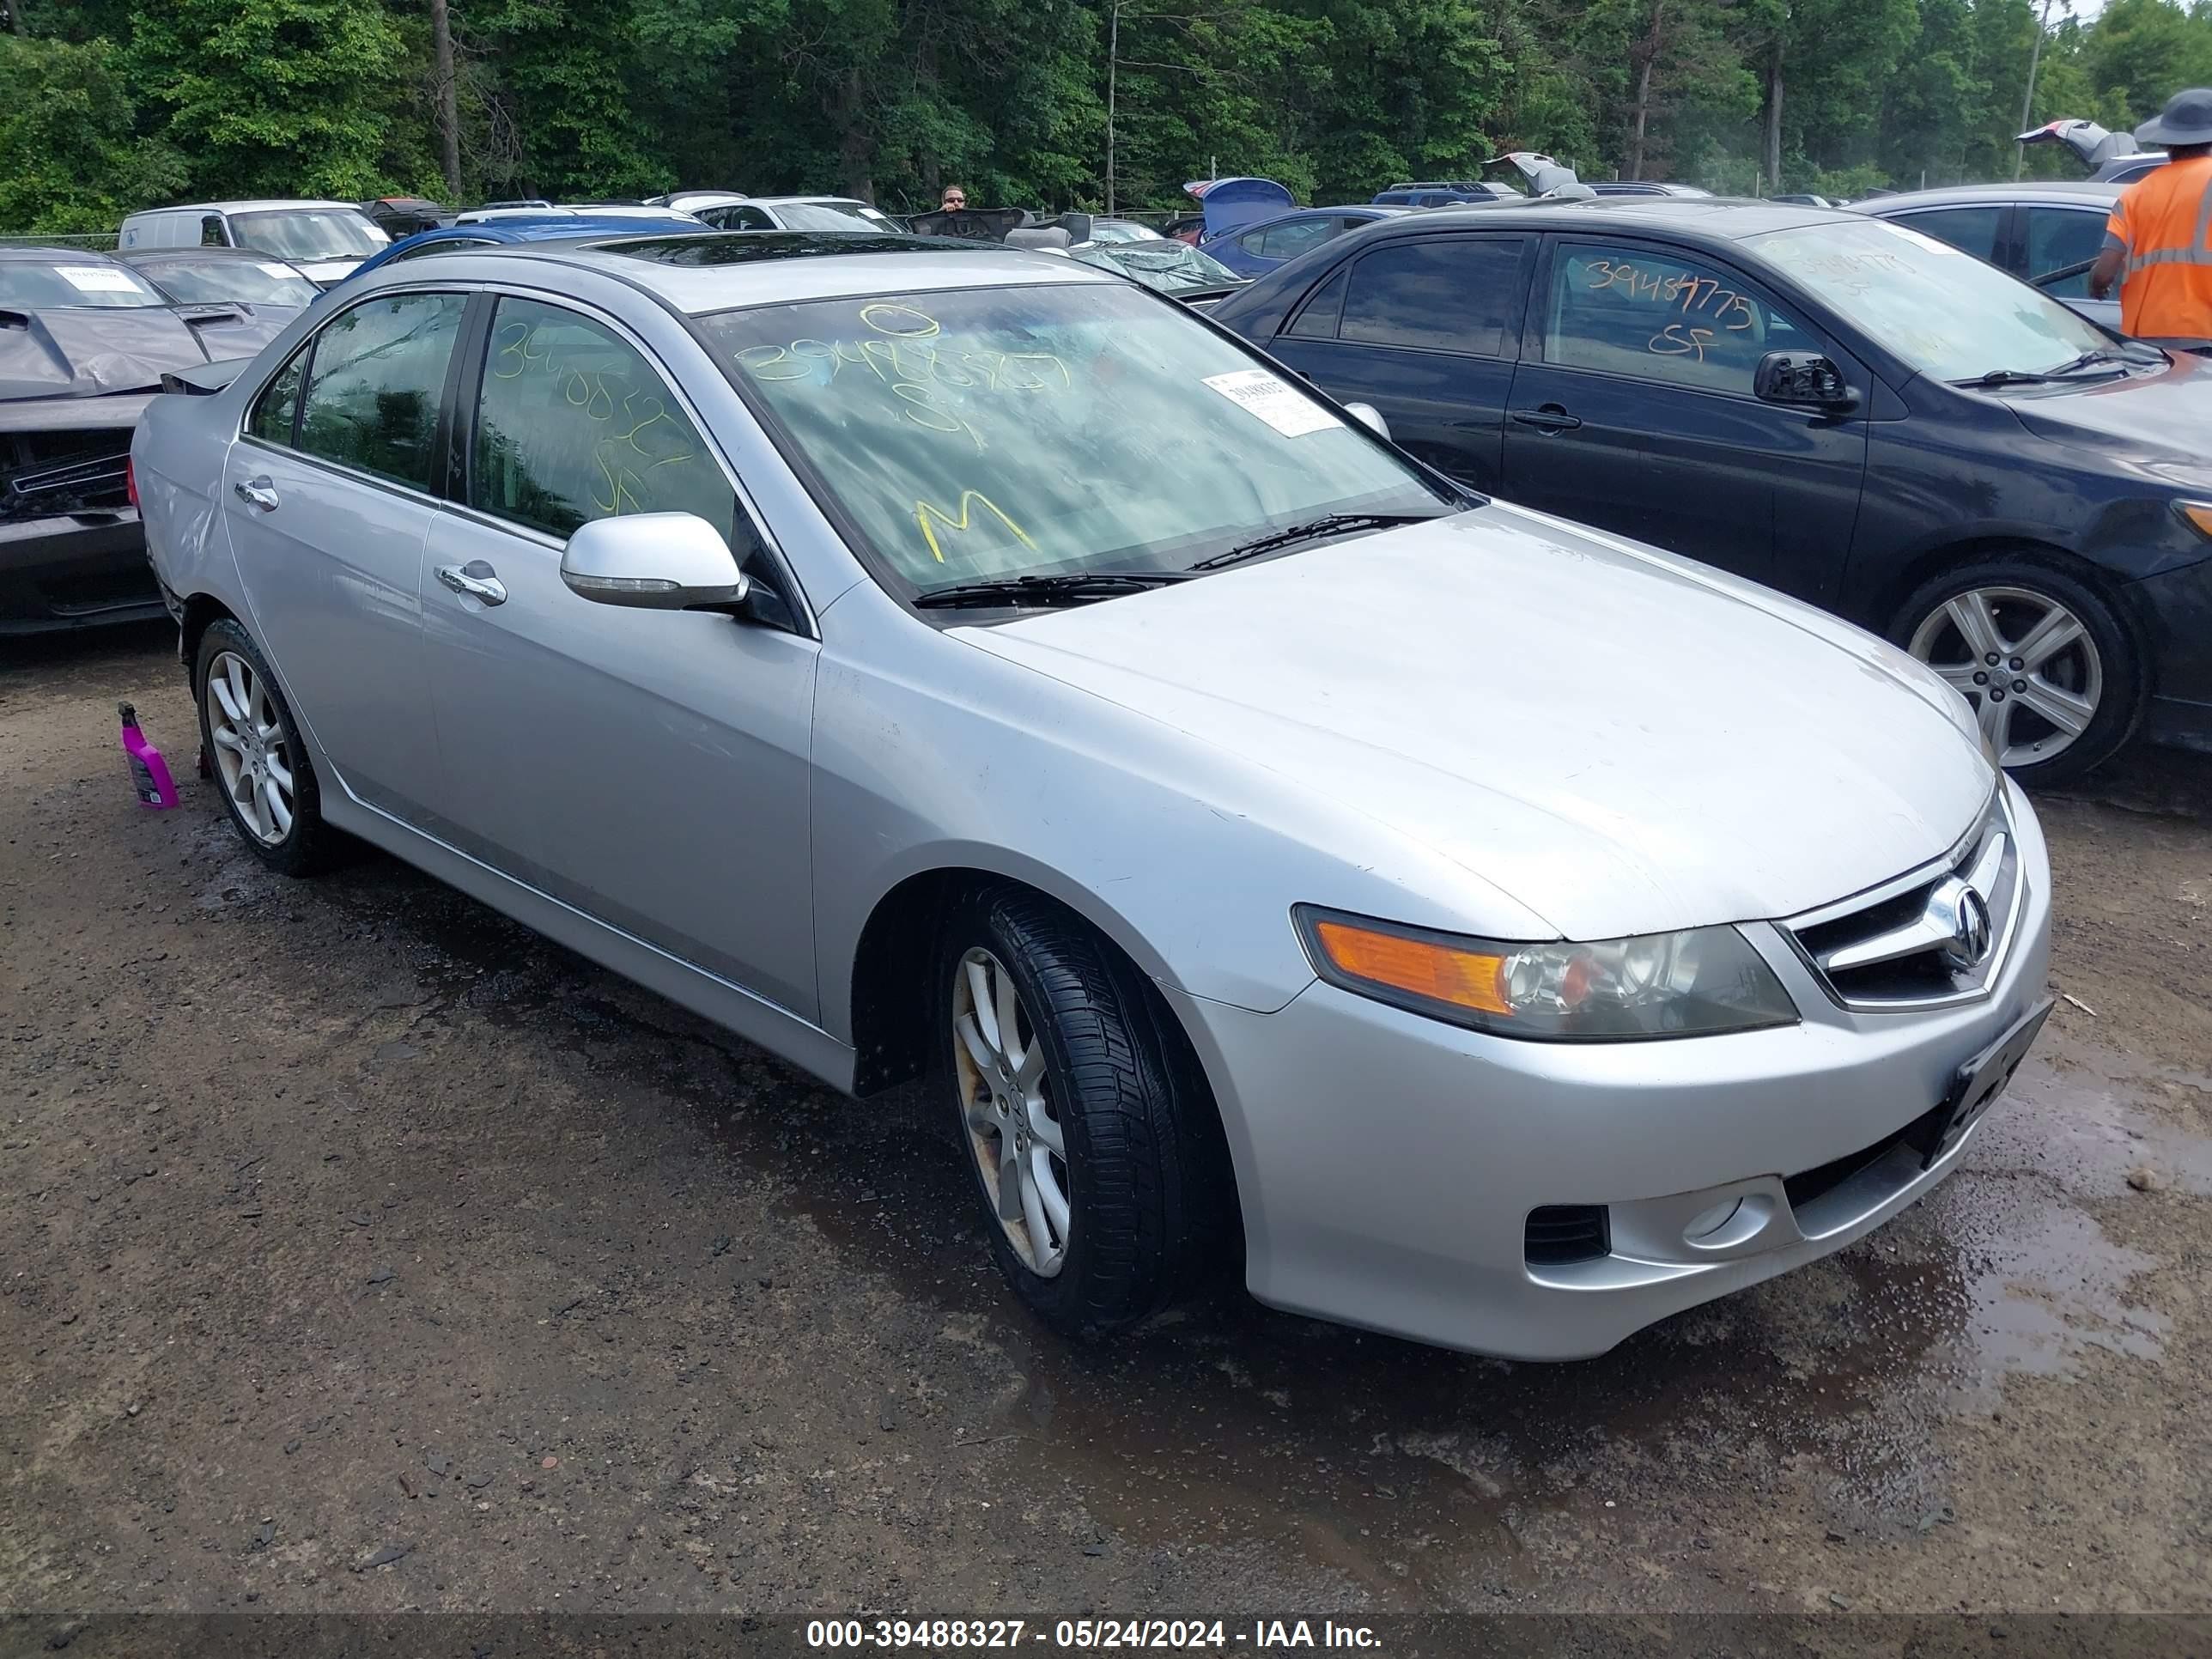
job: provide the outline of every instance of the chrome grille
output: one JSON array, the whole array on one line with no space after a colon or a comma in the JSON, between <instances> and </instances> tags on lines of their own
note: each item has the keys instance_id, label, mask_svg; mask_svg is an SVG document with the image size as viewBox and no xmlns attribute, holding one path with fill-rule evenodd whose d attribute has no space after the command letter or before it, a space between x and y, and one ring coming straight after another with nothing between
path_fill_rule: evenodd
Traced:
<instances>
[{"instance_id":1,"label":"chrome grille","mask_svg":"<svg viewBox=\"0 0 2212 1659\"><path fill-rule=\"evenodd\" d=\"M2008 957L2021 908L2022 875L2016 838L2001 789L1974 827L1945 858L1874 889L1783 923L1783 929L1834 1000L1848 1008L1875 1011L1924 1007L1972 1000L1982 995Z\"/></svg>"}]
</instances>

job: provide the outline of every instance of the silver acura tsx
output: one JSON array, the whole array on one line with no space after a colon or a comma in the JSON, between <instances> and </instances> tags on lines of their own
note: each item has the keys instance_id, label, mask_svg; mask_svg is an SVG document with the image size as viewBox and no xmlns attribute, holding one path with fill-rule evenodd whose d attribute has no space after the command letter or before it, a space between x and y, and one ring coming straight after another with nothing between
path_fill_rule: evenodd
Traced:
<instances>
[{"instance_id":1,"label":"silver acura tsx","mask_svg":"<svg viewBox=\"0 0 2212 1659\"><path fill-rule=\"evenodd\" d=\"M301 319L218 392L155 398L133 444L134 480L228 815L259 859L301 875L357 836L861 1097L917 1077L969 1163L990 1250L1027 1306L1071 1334L1125 1327L1229 1261L1267 1304L1474 1351L1551 1359L1598 1353L1650 1322L1829 1253L1883 1222L1954 1169L2044 1018L2051 884L2036 817L1983 750L1966 702L1911 658L1839 620L1686 560L1462 491L1393 448L1368 410L1344 409L1169 299L1064 258L890 237L752 234L460 251L389 268Z\"/></svg>"}]
</instances>

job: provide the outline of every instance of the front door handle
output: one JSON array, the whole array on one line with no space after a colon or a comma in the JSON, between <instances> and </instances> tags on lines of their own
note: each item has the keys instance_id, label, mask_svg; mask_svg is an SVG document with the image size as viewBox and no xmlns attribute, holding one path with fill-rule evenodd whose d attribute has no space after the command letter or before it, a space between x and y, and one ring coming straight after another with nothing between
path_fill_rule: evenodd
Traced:
<instances>
[{"instance_id":1,"label":"front door handle","mask_svg":"<svg viewBox=\"0 0 2212 1659\"><path fill-rule=\"evenodd\" d=\"M455 593L475 598L485 605L495 605L506 602L507 592L491 566L484 561L474 560L465 565L447 565L436 568L436 574L440 581Z\"/></svg>"},{"instance_id":2,"label":"front door handle","mask_svg":"<svg viewBox=\"0 0 2212 1659\"><path fill-rule=\"evenodd\" d=\"M1515 422L1547 434L1554 434L1579 428L1582 423L1579 418L1572 416L1559 404L1547 404L1533 410L1511 410L1511 418Z\"/></svg>"},{"instance_id":3,"label":"front door handle","mask_svg":"<svg viewBox=\"0 0 2212 1659\"><path fill-rule=\"evenodd\" d=\"M264 512L273 511L280 505L280 499L270 478L267 475L237 483L234 488L237 496L249 506Z\"/></svg>"}]
</instances>

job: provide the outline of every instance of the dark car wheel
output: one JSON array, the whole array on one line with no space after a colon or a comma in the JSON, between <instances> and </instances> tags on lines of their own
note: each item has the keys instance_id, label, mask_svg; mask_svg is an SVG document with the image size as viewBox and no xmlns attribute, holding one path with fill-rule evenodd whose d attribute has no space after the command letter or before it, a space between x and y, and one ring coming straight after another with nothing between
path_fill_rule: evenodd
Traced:
<instances>
[{"instance_id":1,"label":"dark car wheel","mask_svg":"<svg viewBox=\"0 0 2212 1659\"><path fill-rule=\"evenodd\" d=\"M1220 1166L1218 1131L1202 1079L1160 1024L1168 1018L1142 975L1080 921L1044 897L1012 889L975 894L947 920L936 955L936 1088L949 1102L973 1170L992 1252L1001 1271L1030 1310L1059 1332L1079 1337L1123 1328L1164 1305L1180 1287L1212 1267L1232 1206Z\"/></svg>"},{"instance_id":2,"label":"dark car wheel","mask_svg":"<svg viewBox=\"0 0 2212 1659\"><path fill-rule=\"evenodd\" d=\"M209 625L199 644L193 681L199 712L203 749L234 827L257 858L271 869L288 875L308 875L329 862L336 836L320 816L319 786L290 712L256 646L238 623L224 617Z\"/></svg>"},{"instance_id":3,"label":"dark car wheel","mask_svg":"<svg viewBox=\"0 0 2212 1659\"><path fill-rule=\"evenodd\" d=\"M1967 696L2008 770L2026 787L2056 785L2073 781L2112 755L2133 732L2143 708L2148 680L2138 641L2112 604L2087 582L2058 565L2024 554L1991 558L1946 573L1916 591L1893 623L1892 637Z\"/></svg>"}]
</instances>

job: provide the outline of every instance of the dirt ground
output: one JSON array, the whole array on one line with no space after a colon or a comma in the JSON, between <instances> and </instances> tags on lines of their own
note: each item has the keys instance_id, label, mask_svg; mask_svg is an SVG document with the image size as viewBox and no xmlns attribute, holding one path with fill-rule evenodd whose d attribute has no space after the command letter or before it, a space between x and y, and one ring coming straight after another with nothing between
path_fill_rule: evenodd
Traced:
<instances>
[{"instance_id":1,"label":"dirt ground","mask_svg":"<svg viewBox=\"0 0 2212 1659\"><path fill-rule=\"evenodd\" d=\"M0 668L0 1608L1146 1613L1608 1610L2212 1610L2212 763L2139 757L2082 796L2041 802L2056 864L2057 1014L1956 1178L1882 1231L1821 1264L1668 1322L1596 1361L1547 1368L1476 1360L1267 1312L1231 1288L1105 1351L1074 1351L1027 1322L988 1267L951 1140L908 1102L851 1103L378 854L304 884L267 876L239 849L204 785L170 814L136 808L115 742L114 703L127 696L188 780L194 724L167 635L161 630L22 648Z\"/></svg>"}]
</instances>

